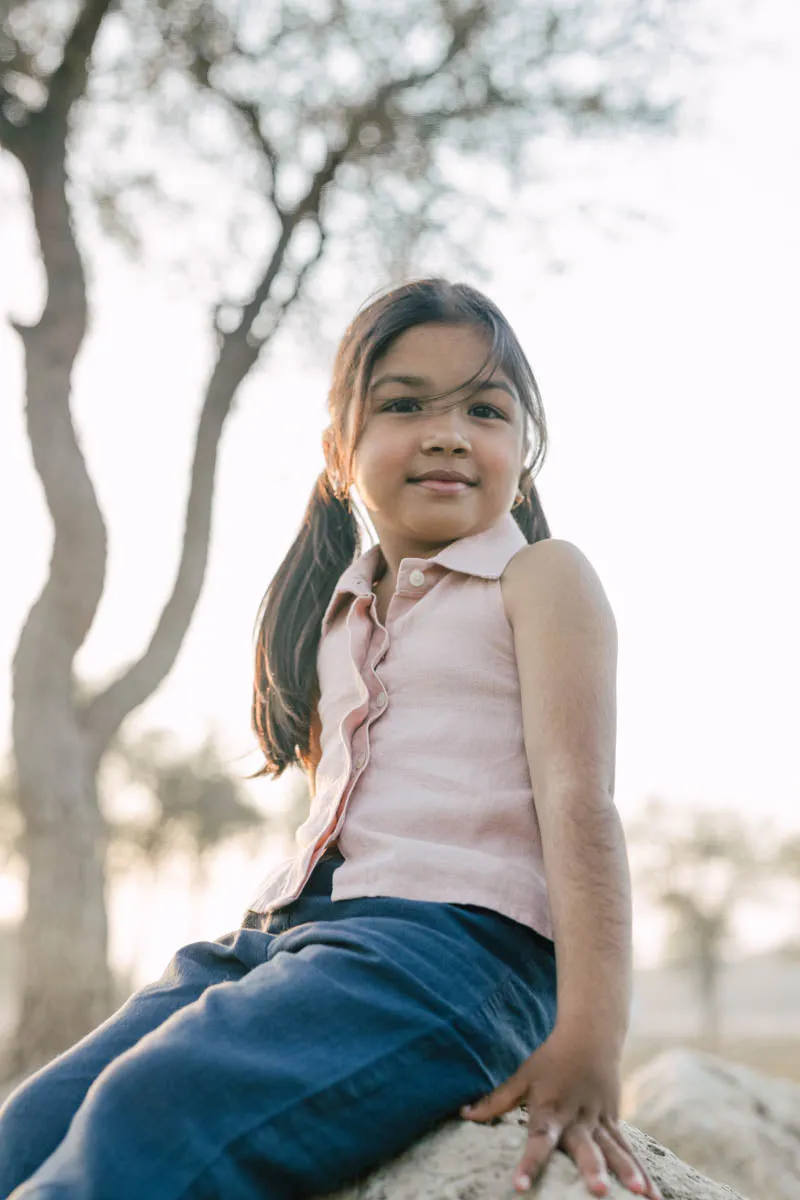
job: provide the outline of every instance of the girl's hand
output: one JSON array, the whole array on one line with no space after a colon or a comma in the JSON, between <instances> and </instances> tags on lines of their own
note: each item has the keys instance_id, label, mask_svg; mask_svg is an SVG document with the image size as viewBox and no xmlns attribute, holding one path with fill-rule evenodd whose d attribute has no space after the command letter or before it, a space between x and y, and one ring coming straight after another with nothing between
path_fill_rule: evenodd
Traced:
<instances>
[{"instance_id":1,"label":"girl's hand","mask_svg":"<svg viewBox=\"0 0 800 1200\"><path fill-rule=\"evenodd\" d=\"M462 1116L479 1121L497 1117L526 1101L529 1121L528 1142L514 1180L517 1191L526 1191L538 1177L557 1146L573 1158L592 1195L605 1196L609 1187L609 1170L633 1192L650 1200L662 1200L660 1191L638 1159L618 1124L619 1066L617 1053L605 1052L556 1027L551 1035L504 1084L482 1099L460 1111Z\"/></svg>"}]
</instances>

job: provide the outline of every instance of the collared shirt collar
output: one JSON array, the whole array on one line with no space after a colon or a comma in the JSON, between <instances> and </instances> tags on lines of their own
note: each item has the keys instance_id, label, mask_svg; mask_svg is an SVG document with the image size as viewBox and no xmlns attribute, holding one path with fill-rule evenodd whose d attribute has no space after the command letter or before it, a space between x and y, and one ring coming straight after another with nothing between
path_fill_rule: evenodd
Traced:
<instances>
[{"instance_id":1,"label":"collared shirt collar","mask_svg":"<svg viewBox=\"0 0 800 1200\"><path fill-rule=\"evenodd\" d=\"M404 558L401 565L412 564L422 569L433 563L454 571L487 579L498 579L515 552L526 544L526 539L512 514L508 511L494 525L479 533L458 539L430 558ZM380 546L375 544L359 556L341 575L323 617L322 630L324 634L344 598L348 596L370 595L380 556Z\"/></svg>"}]
</instances>

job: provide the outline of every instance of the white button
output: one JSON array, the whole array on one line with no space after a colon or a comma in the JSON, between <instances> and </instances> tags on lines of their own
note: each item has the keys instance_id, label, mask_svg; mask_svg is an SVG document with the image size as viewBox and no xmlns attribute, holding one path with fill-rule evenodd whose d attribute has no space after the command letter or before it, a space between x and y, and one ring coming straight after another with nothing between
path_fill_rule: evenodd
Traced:
<instances>
[{"instance_id":1,"label":"white button","mask_svg":"<svg viewBox=\"0 0 800 1200\"><path fill-rule=\"evenodd\" d=\"M376 702L379 707L382 707L386 704L387 700L385 693L379 693L376 699Z\"/></svg>"},{"instance_id":2,"label":"white button","mask_svg":"<svg viewBox=\"0 0 800 1200\"><path fill-rule=\"evenodd\" d=\"M424 585L425 581L425 575L420 569L413 569L409 576L409 581L413 587L420 587Z\"/></svg>"},{"instance_id":3,"label":"white button","mask_svg":"<svg viewBox=\"0 0 800 1200\"><path fill-rule=\"evenodd\" d=\"M366 756L364 754L360 754L356 757L354 765L357 769L361 769L365 764L366 760Z\"/></svg>"}]
</instances>

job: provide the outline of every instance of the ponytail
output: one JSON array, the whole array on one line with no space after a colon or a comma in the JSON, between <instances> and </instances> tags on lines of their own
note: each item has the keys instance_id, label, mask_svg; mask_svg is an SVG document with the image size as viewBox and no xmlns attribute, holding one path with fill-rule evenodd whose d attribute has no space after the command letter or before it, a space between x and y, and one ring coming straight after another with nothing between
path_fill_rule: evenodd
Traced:
<instances>
[{"instance_id":1,"label":"ponytail","mask_svg":"<svg viewBox=\"0 0 800 1200\"><path fill-rule=\"evenodd\" d=\"M511 509L512 513L527 541L531 543L550 538L551 532L535 485L529 472L526 470L520 483L520 490L522 494L522 500Z\"/></svg>"},{"instance_id":2,"label":"ponytail","mask_svg":"<svg viewBox=\"0 0 800 1200\"><path fill-rule=\"evenodd\" d=\"M360 545L359 530L347 496L342 498L333 491L325 470L315 484L299 532L272 581L260 607L256 642L252 713L252 724L266 762L256 776L280 777L284 770L309 753L312 710L319 697L316 664L322 620L340 575L353 561Z\"/></svg>"}]
</instances>

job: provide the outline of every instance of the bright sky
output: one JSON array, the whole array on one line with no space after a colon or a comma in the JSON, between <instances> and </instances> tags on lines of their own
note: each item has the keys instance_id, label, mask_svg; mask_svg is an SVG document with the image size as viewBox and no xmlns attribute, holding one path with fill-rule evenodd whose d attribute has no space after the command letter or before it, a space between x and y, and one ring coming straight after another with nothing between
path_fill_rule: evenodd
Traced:
<instances>
[{"instance_id":1,"label":"bright sky","mask_svg":"<svg viewBox=\"0 0 800 1200\"><path fill-rule=\"evenodd\" d=\"M800 426L796 363L800 188L800 11L791 0L765 0L727 28L727 50L703 76L690 127L680 138L587 148L556 164L560 186L518 198L492 245L492 280L481 285L501 305L522 339L540 381L551 432L551 449L538 483L553 532L578 544L600 572L620 630L617 800L625 818L653 793L681 803L723 805L786 828L800 829L800 774L797 763L800 579L796 563ZM211 356L207 319L190 293L114 262L95 281L93 327L75 379L75 417L111 532L108 589L79 666L91 678L103 677L144 646L176 565L194 424ZM235 769L252 770L249 704L252 623L260 598L296 531L321 459L326 373L304 365L302 347L288 340L278 345L245 385L223 439L208 582L177 667L137 720L197 741L213 725ZM21 622L44 577L51 536L23 432L20 346L13 332L1 329L0 483L7 518L0 526L0 747L9 743L10 660ZM175 917L153 941L141 970L159 969L178 937L220 933L238 920L266 865L227 858L219 862L205 912L188 916L168 890ZM33 319L41 301L30 230L13 201L21 182L11 163L0 157L0 199L9 216L0 227L0 308ZM566 268L547 274L534 221L582 198L648 211L647 222L614 222L616 237L590 215L564 217L547 232L551 250ZM788 918L778 909L753 911L742 927L746 941L760 945L788 928ZM653 926L642 919L636 934L640 961L653 958ZM382 281L377 278L352 295L352 310ZM253 784L262 803L269 785Z\"/></svg>"}]
</instances>

